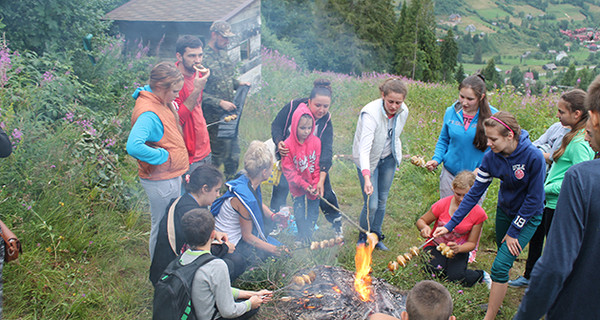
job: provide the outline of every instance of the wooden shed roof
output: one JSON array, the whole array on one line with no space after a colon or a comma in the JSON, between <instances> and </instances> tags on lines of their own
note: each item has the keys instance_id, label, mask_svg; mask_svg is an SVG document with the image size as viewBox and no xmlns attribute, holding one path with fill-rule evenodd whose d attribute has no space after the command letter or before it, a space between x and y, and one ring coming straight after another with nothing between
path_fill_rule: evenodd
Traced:
<instances>
[{"instance_id":1,"label":"wooden shed roof","mask_svg":"<svg viewBox=\"0 0 600 320\"><path fill-rule=\"evenodd\" d=\"M109 20L124 21L150 21L173 22L211 22L219 20L227 20L239 12L250 4L258 0L173 0L169 1L161 0L132 0L106 14L104 18Z\"/></svg>"}]
</instances>

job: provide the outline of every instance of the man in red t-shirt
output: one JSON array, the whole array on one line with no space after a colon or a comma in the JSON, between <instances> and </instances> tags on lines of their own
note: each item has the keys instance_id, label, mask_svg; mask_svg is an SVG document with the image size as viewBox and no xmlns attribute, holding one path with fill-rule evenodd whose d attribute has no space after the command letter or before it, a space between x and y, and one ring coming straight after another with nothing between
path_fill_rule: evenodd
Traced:
<instances>
[{"instance_id":1,"label":"man in red t-shirt","mask_svg":"<svg viewBox=\"0 0 600 320\"><path fill-rule=\"evenodd\" d=\"M188 153L190 166L189 170L186 174L191 172L200 165L206 163L210 163L211 156L210 155L211 151L207 125L201 106L203 90L210 74L210 70L206 69L206 73L198 71L193 67L200 68L203 57L203 45L200 39L193 36L186 35L179 38L176 43L176 54L177 60L176 65L184 77L184 85L175 101L179 105L178 112L185 142Z\"/></svg>"}]
</instances>

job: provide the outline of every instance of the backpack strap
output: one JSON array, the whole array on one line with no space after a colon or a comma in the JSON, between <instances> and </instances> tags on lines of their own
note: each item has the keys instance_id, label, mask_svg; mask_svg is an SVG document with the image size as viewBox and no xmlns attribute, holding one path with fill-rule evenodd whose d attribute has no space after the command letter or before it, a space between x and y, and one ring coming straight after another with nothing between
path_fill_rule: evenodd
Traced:
<instances>
[{"instance_id":1,"label":"backpack strap","mask_svg":"<svg viewBox=\"0 0 600 320\"><path fill-rule=\"evenodd\" d=\"M179 255L179 254L176 249L176 236L174 222L175 208L181 198L181 196L175 200L169 208L167 220L167 235L170 246L175 255Z\"/></svg>"},{"instance_id":2,"label":"backpack strap","mask_svg":"<svg viewBox=\"0 0 600 320\"><path fill-rule=\"evenodd\" d=\"M217 258L210 253L206 253L199 256L192 262L178 269L174 274L175 276L180 277L190 298L190 305L191 307L189 311L190 315L194 313L194 309L193 305L191 301L194 276L198 269L207 263ZM176 260L177 264L181 265L179 261L181 257L181 254ZM213 315L213 319L216 314L217 309Z\"/></svg>"}]
</instances>

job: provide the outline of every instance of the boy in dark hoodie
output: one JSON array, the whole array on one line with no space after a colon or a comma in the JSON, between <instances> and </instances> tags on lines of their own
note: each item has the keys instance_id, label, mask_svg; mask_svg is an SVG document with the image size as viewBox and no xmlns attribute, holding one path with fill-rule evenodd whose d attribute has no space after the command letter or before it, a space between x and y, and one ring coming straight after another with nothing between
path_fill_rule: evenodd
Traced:
<instances>
[{"instance_id":1,"label":"boy in dark hoodie","mask_svg":"<svg viewBox=\"0 0 600 320\"><path fill-rule=\"evenodd\" d=\"M306 104L301 104L292 116L291 134L284 142L289 149L289 154L282 159L282 169L285 176L289 183L290 192L294 198L294 213L298 229L298 236L300 241L309 242L319 213L319 199L317 193L317 185L319 181L320 173L319 165L321 146L321 140L313 134L314 130L314 119Z\"/></svg>"},{"instance_id":2,"label":"boy in dark hoodie","mask_svg":"<svg viewBox=\"0 0 600 320\"><path fill-rule=\"evenodd\" d=\"M475 205L495 177L501 179L496 215L496 237L498 252L491 269L492 284L485 320L494 319L501 305L507 290L509 277L509 271L517 257L530 240L540 223L544 206L544 200L545 160L542 152L531 143L527 131L521 129L515 118L509 112L500 111L484 121L486 135L491 151L486 153L478 170L475 184L469 191L449 222L443 227L437 228L432 237L438 237L454 229Z\"/></svg>"}]
</instances>

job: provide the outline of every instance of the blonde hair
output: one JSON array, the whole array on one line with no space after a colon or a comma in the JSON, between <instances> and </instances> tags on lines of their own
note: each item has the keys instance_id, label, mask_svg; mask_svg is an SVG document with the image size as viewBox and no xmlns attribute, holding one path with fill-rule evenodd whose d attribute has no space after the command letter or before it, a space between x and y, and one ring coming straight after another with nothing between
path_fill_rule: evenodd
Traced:
<instances>
[{"instance_id":1,"label":"blonde hair","mask_svg":"<svg viewBox=\"0 0 600 320\"><path fill-rule=\"evenodd\" d=\"M184 80L184 78L181 73L172 62L168 62L164 61L166 62L161 62L154 66L150 74L149 84L152 89L160 88L165 89L169 89L174 85Z\"/></svg>"},{"instance_id":2,"label":"blonde hair","mask_svg":"<svg viewBox=\"0 0 600 320\"><path fill-rule=\"evenodd\" d=\"M260 141L254 140L250 144L244 156L244 168L247 173L249 178L254 178L258 176L262 171L273 166L273 156L271 152L266 145L266 144Z\"/></svg>"},{"instance_id":3,"label":"blonde hair","mask_svg":"<svg viewBox=\"0 0 600 320\"><path fill-rule=\"evenodd\" d=\"M471 171L465 170L460 172L455 176L455 177L452 182L452 188L455 189L469 189L474 185L475 179L475 174Z\"/></svg>"}]
</instances>

